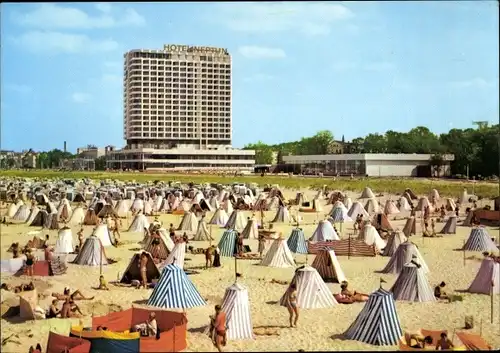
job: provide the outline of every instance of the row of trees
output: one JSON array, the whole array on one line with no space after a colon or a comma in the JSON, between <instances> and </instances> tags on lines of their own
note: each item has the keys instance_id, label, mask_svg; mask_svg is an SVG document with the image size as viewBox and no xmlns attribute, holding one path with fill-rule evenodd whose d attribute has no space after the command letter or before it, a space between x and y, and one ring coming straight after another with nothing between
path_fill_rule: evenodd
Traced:
<instances>
[{"instance_id":1,"label":"row of trees","mask_svg":"<svg viewBox=\"0 0 500 353\"><path fill-rule=\"evenodd\" d=\"M383 134L370 134L364 137L359 137L344 145L344 153L411 153L434 154L437 161L442 154L454 154L455 160L452 164L452 174L466 174L468 167L470 176L491 176L499 174L499 159L500 125L479 124L477 129L470 128L466 129L452 129L448 132L438 135L433 133L426 127L419 126L407 132L398 132L390 130ZM272 164L277 152L279 162L281 155L302 155L335 153L336 144L333 134L329 131L321 131L311 137L303 138L299 141L288 142L272 145L267 145L260 141L255 144L248 144L245 149L256 149L256 164Z\"/></svg>"},{"instance_id":2,"label":"row of trees","mask_svg":"<svg viewBox=\"0 0 500 353\"><path fill-rule=\"evenodd\" d=\"M52 149L54 150L41 152L37 153L36 166L37 169L46 169L59 168L61 165L61 161L68 159L72 159L78 157L70 152L65 152L59 149ZM4 169L8 169L17 167L24 168L26 163L24 163L23 159L16 159L10 156L9 157L0 159L0 168ZM105 170L106 166L106 160L104 156L97 158L94 162L96 163L92 166L97 170ZM31 149L28 153L32 152Z\"/></svg>"}]
</instances>

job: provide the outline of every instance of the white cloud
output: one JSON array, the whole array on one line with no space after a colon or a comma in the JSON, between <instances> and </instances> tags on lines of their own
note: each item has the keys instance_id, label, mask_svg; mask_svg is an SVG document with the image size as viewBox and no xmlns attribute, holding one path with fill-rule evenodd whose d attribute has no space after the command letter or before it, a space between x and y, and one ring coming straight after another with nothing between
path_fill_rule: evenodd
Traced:
<instances>
[{"instance_id":1,"label":"white cloud","mask_svg":"<svg viewBox=\"0 0 500 353\"><path fill-rule=\"evenodd\" d=\"M274 48L255 46L242 46L238 48L238 52L245 57L253 59L280 59L286 57L286 53L282 49L278 48Z\"/></svg>"},{"instance_id":2,"label":"white cloud","mask_svg":"<svg viewBox=\"0 0 500 353\"><path fill-rule=\"evenodd\" d=\"M130 8L114 14L113 8L108 4L103 3L95 5L101 13L97 16L93 16L79 9L71 7L66 7L48 3L40 5L33 11L22 14L18 13L14 15L14 20L18 23L25 26L41 29L93 29L108 28L120 26L140 26L145 24L145 19L134 10Z\"/></svg>"},{"instance_id":3,"label":"white cloud","mask_svg":"<svg viewBox=\"0 0 500 353\"><path fill-rule=\"evenodd\" d=\"M89 94L80 92L76 92L71 95L71 99L76 103L84 103L88 102L91 98L91 97Z\"/></svg>"},{"instance_id":4,"label":"white cloud","mask_svg":"<svg viewBox=\"0 0 500 353\"><path fill-rule=\"evenodd\" d=\"M248 82L263 81L268 81L274 79L274 76L271 75L258 73L244 78L244 81Z\"/></svg>"},{"instance_id":5,"label":"white cloud","mask_svg":"<svg viewBox=\"0 0 500 353\"><path fill-rule=\"evenodd\" d=\"M32 87L22 84L6 84L5 87L6 90L9 90L18 93L24 94L28 93L32 91Z\"/></svg>"},{"instance_id":6,"label":"white cloud","mask_svg":"<svg viewBox=\"0 0 500 353\"><path fill-rule=\"evenodd\" d=\"M308 35L324 35L330 33L332 26L337 22L352 18L354 15L350 9L341 4L333 4L317 2L307 3L277 3L227 3L218 5L220 17L216 16L218 21L223 21L228 28L235 31L256 32L265 32L296 31Z\"/></svg>"},{"instance_id":7,"label":"white cloud","mask_svg":"<svg viewBox=\"0 0 500 353\"><path fill-rule=\"evenodd\" d=\"M118 48L118 43L112 39L94 40L85 35L61 33L60 32L42 31L30 31L15 39L15 43L25 49L34 53L69 53L73 54L80 53L89 53L113 51Z\"/></svg>"},{"instance_id":8,"label":"white cloud","mask_svg":"<svg viewBox=\"0 0 500 353\"><path fill-rule=\"evenodd\" d=\"M482 78L474 78L474 79L459 81L451 82L450 85L453 88L459 89L470 88L485 88L493 86L492 82L489 82Z\"/></svg>"},{"instance_id":9,"label":"white cloud","mask_svg":"<svg viewBox=\"0 0 500 353\"><path fill-rule=\"evenodd\" d=\"M107 13L111 12L112 8L111 4L109 3L96 3L95 5L96 9L102 12Z\"/></svg>"}]
</instances>

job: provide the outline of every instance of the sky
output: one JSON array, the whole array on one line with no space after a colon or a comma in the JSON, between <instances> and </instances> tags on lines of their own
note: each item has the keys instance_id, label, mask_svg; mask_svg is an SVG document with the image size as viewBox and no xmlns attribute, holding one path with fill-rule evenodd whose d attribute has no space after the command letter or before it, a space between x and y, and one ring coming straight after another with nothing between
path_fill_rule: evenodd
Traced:
<instances>
[{"instance_id":1,"label":"sky","mask_svg":"<svg viewBox=\"0 0 500 353\"><path fill-rule=\"evenodd\" d=\"M87 3L1 4L1 148L18 150L32 148L36 151L62 148L65 140L70 151L88 144L123 146L123 53L133 49L160 49L166 44L226 47L233 58L232 90L233 146L238 147L260 140L266 143L290 141L313 135L320 130L330 130L338 140L344 135L346 140L386 130L407 131L416 126L425 126L439 134L453 128L472 127L472 121L499 122L499 14L497 1L394 2L288 2L139 3Z\"/></svg>"}]
</instances>

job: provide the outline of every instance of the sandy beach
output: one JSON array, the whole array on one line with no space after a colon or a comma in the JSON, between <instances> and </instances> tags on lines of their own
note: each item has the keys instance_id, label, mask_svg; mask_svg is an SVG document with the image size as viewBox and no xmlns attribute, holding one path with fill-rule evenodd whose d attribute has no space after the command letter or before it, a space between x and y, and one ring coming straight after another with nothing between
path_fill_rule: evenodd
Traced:
<instances>
[{"instance_id":1,"label":"sandy beach","mask_svg":"<svg viewBox=\"0 0 500 353\"><path fill-rule=\"evenodd\" d=\"M229 341L225 351L238 351L357 350L395 350L396 346L380 347L344 340L340 336L356 318L364 304L340 305L328 309L302 310L297 328L288 328L288 311L276 303L287 289L286 285L270 283L274 279L290 282L294 273L294 268L282 269L259 266L255 260L239 260L237 265L242 277L238 281L248 287L254 329L260 327L278 327L279 336L258 336L252 341ZM490 295L459 293L464 297L462 302L411 303L395 302L403 331L420 329L447 329L450 333L463 328L466 314L474 316L475 326L471 331L481 335L495 348L500 348L500 296L494 297L494 322L490 324ZM153 290L125 288L110 285L111 291L97 291L90 288L98 285L99 267L94 268L69 264L67 273L61 276L37 278L38 291L46 298L40 299L40 307L49 307L52 292L62 292L65 286L81 290L85 296L95 296L94 301L80 301L80 306L85 315L81 322L89 326L92 316L106 315L109 310L127 309L137 301L147 299ZM446 235L440 238L423 238L417 221L417 235L410 238L418 247L430 269L428 280L433 287L442 281L447 283L447 293L467 289L480 266L481 253L466 253L467 257L477 257L463 262L463 252L453 250L461 247L472 229L458 225L456 235ZM234 259L222 257L222 268L196 269L200 273L189 276L207 302L207 306L188 310L188 351L216 351L208 336L199 331L209 323L208 316L212 314L214 305L219 304L227 287L234 283ZM71 324L78 324L80 319L56 319L22 322L2 319L1 339L15 333L19 334L19 344L10 342L1 348L5 352L27 352L29 346L39 343L45 348L50 329L67 335ZM376 272L385 266L390 258L380 256L369 258L337 256L352 289L369 294L378 288L380 276L386 281L384 288L389 289L396 279L395 275L381 275ZM123 220L122 240L126 243L117 248L112 247L106 248L107 255L118 262L104 267L103 273L107 281L114 281L124 272L134 252L139 249L143 234L124 232L133 219ZM1 259L7 259L13 257L7 250L11 243L16 241L23 245L34 236L26 233L35 230L40 230L40 236L50 233L52 245L56 242L57 230L47 231L21 224L1 227ZM320 214L301 214L304 219L302 227L307 240L312 234L318 221L332 208L323 201L324 209ZM185 269L203 266L205 261L203 255L186 254ZM182 216L163 214L158 217L166 229L171 222L178 227ZM1 280L13 285L29 282L29 278L8 276L2 273ZM294 227L290 224L275 224L273 228L288 237ZM16 306L16 295L2 290L2 301ZM314 255L296 255L296 263L312 263ZM214 245L218 242L224 230L213 226ZM394 221L389 217L393 226L400 229L404 227L405 220ZM297 191L284 190L286 200L294 198ZM337 284L327 284L333 293L338 293L341 287ZM257 240L246 241L253 251L257 251ZM344 238L352 229L352 222L344 225ZM191 242L195 248L208 246L208 242ZM274 217L275 211L269 211L265 213L267 223ZM302 190L311 201L316 191ZM497 237L498 228L488 228L489 235ZM91 235L93 226L85 226L85 236ZM73 227L74 244L78 243L76 234L79 227ZM361 193L348 193L354 202ZM390 195L378 198L383 204ZM435 231L440 230L444 224L438 223ZM245 212L245 216L250 216L252 212Z\"/></svg>"}]
</instances>

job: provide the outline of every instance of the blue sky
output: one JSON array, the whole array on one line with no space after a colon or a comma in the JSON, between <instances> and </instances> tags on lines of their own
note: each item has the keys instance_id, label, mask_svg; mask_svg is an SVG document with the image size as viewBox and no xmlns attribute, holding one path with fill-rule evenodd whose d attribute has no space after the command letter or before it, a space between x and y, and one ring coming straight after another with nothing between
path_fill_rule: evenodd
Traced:
<instances>
[{"instance_id":1,"label":"blue sky","mask_svg":"<svg viewBox=\"0 0 500 353\"><path fill-rule=\"evenodd\" d=\"M71 151L90 143L102 146L106 144L123 145L122 87L123 53L131 49L160 48L166 43L226 47L233 57L233 145L237 147L259 140L270 143L297 139L323 129L331 130L338 139L344 134L347 140L370 133L390 130L405 131L417 125L426 126L436 132L443 132L452 127L469 127L474 120L499 121L499 32L498 5L496 1L449 2L240 3L135 3L1 4L1 148L46 150L62 146L65 139Z\"/></svg>"}]
</instances>

